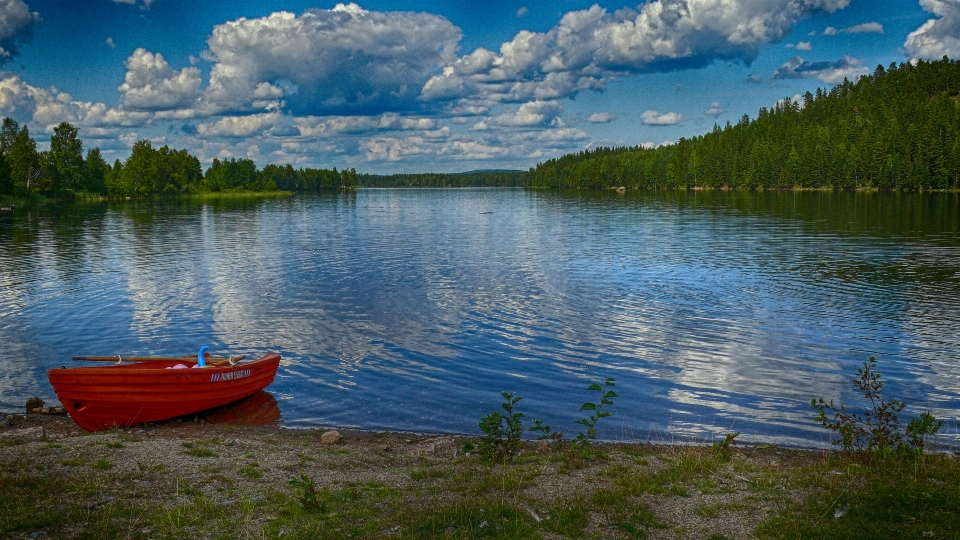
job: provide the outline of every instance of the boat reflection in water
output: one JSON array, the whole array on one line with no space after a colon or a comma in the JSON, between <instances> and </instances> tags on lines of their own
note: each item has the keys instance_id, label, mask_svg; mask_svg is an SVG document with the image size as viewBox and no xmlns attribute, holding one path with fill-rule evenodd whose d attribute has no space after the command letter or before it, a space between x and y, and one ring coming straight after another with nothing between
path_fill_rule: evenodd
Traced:
<instances>
[{"instance_id":1,"label":"boat reflection in water","mask_svg":"<svg viewBox=\"0 0 960 540\"><path fill-rule=\"evenodd\" d=\"M281 412L277 400L270 393L261 390L251 396L227 405L209 410L196 415L210 424L223 424L241 426L278 426L281 421Z\"/></svg>"}]
</instances>

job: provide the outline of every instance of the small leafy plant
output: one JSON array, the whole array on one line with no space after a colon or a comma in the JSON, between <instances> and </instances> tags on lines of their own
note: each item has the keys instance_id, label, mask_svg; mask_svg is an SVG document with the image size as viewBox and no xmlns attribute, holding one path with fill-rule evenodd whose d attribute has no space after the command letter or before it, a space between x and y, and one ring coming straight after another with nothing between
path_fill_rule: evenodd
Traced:
<instances>
[{"instance_id":1,"label":"small leafy plant","mask_svg":"<svg viewBox=\"0 0 960 540\"><path fill-rule=\"evenodd\" d=\"M534 425L528 428L528 431L534 432L538 432L541 434L535 438L540 441L547 440L556 443L562 440L563 434L558 432L553 431L549 425L545 424L542 420L534 419L533 422Z\"/></svg>"},{"instance_id":2,"label":"small leafy plant","mask_svg":"<svg viewBox=\"0 0 960 540\"><path fill-rule=\"evenodd\" d=\"M943 424L943 420L937 419L929 412L924 412L919 416L910 420L906 429L906 435L908 443L912 448L922 452L925 445L925 435L934 435L939 431Z\"/></svg>"},{"instance_id":3,"label":"small leafy plant","mask_svg":"<svg viewBox=\"0 0 960 540\"><path fill-rule=\"evenodd\" d=\"M488 463L507 463L520 453L523 447L522 439L524 414L515 410L517 403L523 399L511 392L501 392L504 402L500 405L504 412L493 412L482 418L479 425L483 434L475 447L469 440L465 443L463 449L466 454L476 450L482 461ZM586 389L600 393L597 402L586 402L580 407L580 411L592 411L587 418L575 420L586 427L586 431L580 433L574 438L571 449L586 453L597 438L596 424L602 418L611 417L613 413L604 408L614 405L612 399L618 396L614 389L615 379L607 377L603 385L593 383ZM551 426L538 419L533 419L533 425L527 430L539 434L536 438L541 441L552 441L555 447L563 440L563 434L552 430Z\"/></svg>"},{"instance_id":4,"label":"small leafy plant","mask_svg":"<svg viewBox=\"0 0 960 540\"><path fill-rule=\"evenodd\" d=\"M858 376L853 383L869 402L870 408L862 413L849 412L843 404L835 406L833 400L826 402L821 398L811 400L811 407L817 411L816 419L822 426L840 435L832 444L840 446L844 451L856 450L860 451L881 452L892 450L912 449L922 454L926 436L937 434L944 421L936 419L927 411L909 422L903 433L898 415L906 407L905 403L897 400L883 401L881 394L883 383L881 374L875 371L877 363L874 357L870 357L857 372Z\"/></svg>"},{"instance_id":5,"label":"small leafy plant","mask_svg":"<svg viewBox=\"0 0 960 540\"><path fill-rule=\"evenodd\" d=\"M595 383L590 385L587 389L589 391L598 391L600 400L596 403L587 401L580 407L580 411L593 411L588 417L576 420L576 423L580 424L586 427L586 431L581 431L573 440L574 446L583 449L591 446L597 438L596 424L599 420L613 415L613 413L607 410L603 410L603 406L613 406L613 401L611 400L619 395L611 388L615 387L615 379L607 376L602 387Z\"/></svg>"},{"instance_id":6,"label":"small leafy plant","mask_svg":"<svg viewBox=\"0 0 960 540\"><path fill-rule=\"evenodd\" d=\"M740 435L740 432L735 432L733 433L727 433L722 441L713 444L713 449L715 457L725 461L729 459L732 453L732 448L736 441L735 442L736 437Z\"/></svg>"},{"instance_id":7,"label":"small leafy plant","mask_svg":"<svg viewBox=\"0 0 960 540\"><path fill-rule=\"evenodd\" d=\"M90 465L94 469L103 470L107 470L113 468L113 463L106 459L100 459Z\"/></svg>"},{"instance_id":8,"label":"small leafy plant","mask_svg":"<svg viewBox=\"0 0 960 540\"><path fill-rule=\"evenodd\" d=\"M201 446L197 446L187 450L187 454L197 457L212 457L216 455L213 451L205 447Z\"/></svg>"},{"instance_id":9,"label":"small leafy plant","mask_svg":"<svg viewBox=\"0 0 960 540\"><path fill-rule=\"evenodd\" d=\"M500 407L507 413L492 412L480 420L479 427L484 434L478 444L477 451L483 461L490 462L509 462L520 450L522 446L521 438L523 431L522 423L523 413L514 411L514 406L523 399L511 392L501 392L504 400Z\"/></svg>"},{"instance_id":10,"label":"small leafy plant","mask_svg":"<svg viewBox=\"0 0 960 540\"><path fill-rule=\"evenodd\" d=\"M324 512L326 509L326 501L321 497L321 493L312 479L303 473L299 479L294 479L289 482L295 489L295 495L303 510L307 512Z\"/></svg>"},{"instance_id":11,"label":"small leafy plant","mask_svg":"<svg viewBox=\"0 0 960 540\"><path fill-rule=\"evenodd\" d=\"M237 470L239 472L250 478L257 479L261 478L262 474L258 468L259 464L255 462L251 462Z\"/></svg>"}]
</instances>

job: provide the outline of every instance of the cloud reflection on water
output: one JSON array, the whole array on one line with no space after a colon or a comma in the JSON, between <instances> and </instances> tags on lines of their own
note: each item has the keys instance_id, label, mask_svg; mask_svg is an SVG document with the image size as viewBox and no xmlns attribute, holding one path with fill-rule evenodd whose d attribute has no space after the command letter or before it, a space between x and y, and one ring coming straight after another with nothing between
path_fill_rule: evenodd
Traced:
<instances>
[{"instance_id":1,"label":"cloud reflection on water","mask_svg":"<svg viewBox=\"0 0 960 540\"><path fill-rule=\"evenodd\" d=\"M208 343L233 354L279 350L285 358L274 389L288 425L354 425L360 427L474 432L477 419L497 406L499 390L518 390L530 415L571 425L587 384L608 375L618 378L617 429L620 434L709 437L727 430L742 430L755 438L796 444L820 440L807 404L812 396L852 398L848 380L861 360L876 354L896 396L954 418L960 410L955 328L960 318L953 294L960 278L960 244L954 222L928 223L932 234L903 237L918 225L870 227L877 214L890 217L882 201L812 194L783 198L762 194L658 194L633 198L500 190L364 190L357 193L237 204L119 205L57 218L42 213L14 225L1 224L0 265L0 336L25 358L0 366L4 408L21 399L22 388L42 388L41 371L69 354L182 353ZM864 207L867 221L839 222L822 206Z\"/></svg>"}]
</instances>

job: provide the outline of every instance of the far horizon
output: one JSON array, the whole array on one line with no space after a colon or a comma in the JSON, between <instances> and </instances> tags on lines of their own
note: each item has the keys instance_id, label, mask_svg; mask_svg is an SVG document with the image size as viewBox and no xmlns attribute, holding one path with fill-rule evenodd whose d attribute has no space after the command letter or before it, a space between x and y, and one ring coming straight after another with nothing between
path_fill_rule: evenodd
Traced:
<instances>
[{"instance_id":1,"label":"far horizon","mask_svg":"<svg viewBox=\"0 0 960 540\"><path fill-rule=\"evenodd\" d=\"M541 0L485 3L481 8L467 3L370 0L361 4L291 0L196 3L179 0L9 0L0 6L0 73L0 113L28 126L40 149L47 149L53 128L64 120L77 126L85 148L100 147L107 162L126 158L137 139L189 150L207 167L214 158L249 158L257 163L345 169L376 175L523 171L551 158L603 146L659 146L701 134L786 99L871 73L877 65L960 56L960 4L933 0L900 0L879 4L862 0L777 0L759 4L742 0L658 0L640 4L570 0L561 6Z\"/></svg>"}]
</instances>

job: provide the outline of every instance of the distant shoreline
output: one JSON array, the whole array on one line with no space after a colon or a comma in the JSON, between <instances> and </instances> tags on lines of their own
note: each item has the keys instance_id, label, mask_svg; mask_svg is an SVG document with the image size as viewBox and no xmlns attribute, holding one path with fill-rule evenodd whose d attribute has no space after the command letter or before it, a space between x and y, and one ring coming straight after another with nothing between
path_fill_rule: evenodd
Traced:
<instances>
[{"instance_id":1,"label":"distant shoreline","mask_svg":"<svg viewBox=\"0 0 960 540\"><path fill-rule=\"evenodd\" d=\"M300 193L288 191L259 192L251 191L231 191L188 194L158 195L139 198L133 197L112 197L86 194L74 197L56 197L34 196L28 197L0 196L0 206L14 206L25 207L33 204L74 203L126 202L197 200L266 199L298 196ZM866 187L851 189L828 187L797 187L784 189L759 187L754 188L699 187L624 188L620 193L698 192L767 193L792 193L809 192L832 193L937 194L960 194L960 189L884 190L874 187ZM511 190L518 189L540 191L600 193L618 191L618 186L601 189L587 188L560 188L544 186L356 186L348 189L333 189L309 194L326 193L334 193L363 190L493 190Z\"/></svg>"},{"instance_id":2,"label":"distant shoreline","mask_svg":"<svg viewBox=\"0 0 960 540\"><path fill-rule=\"evenodd\" d=\"M272 191L268 192L248 191L226 191L222 192L209 192L189 194L158 195L139 198L135 197L108 196L87 194L82 194L72 197L47 197L40 195L28 197L0 196L0 205L6 205L11 204L24 206L32 204L67 203L116 202L125 202L177 200L219 200L253 198L275 198L296 196L296 192L286 191Z\"/></svg>"}]
</instances>

